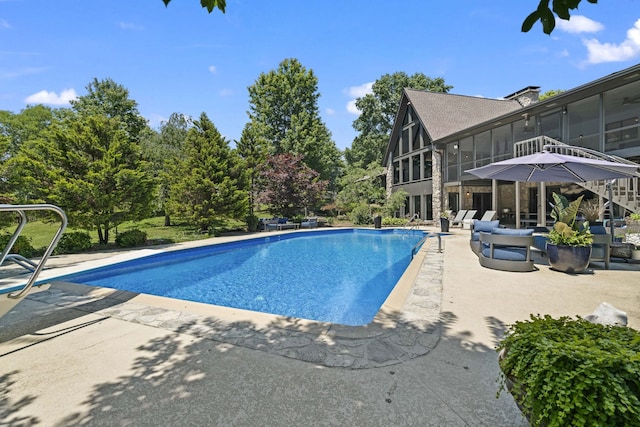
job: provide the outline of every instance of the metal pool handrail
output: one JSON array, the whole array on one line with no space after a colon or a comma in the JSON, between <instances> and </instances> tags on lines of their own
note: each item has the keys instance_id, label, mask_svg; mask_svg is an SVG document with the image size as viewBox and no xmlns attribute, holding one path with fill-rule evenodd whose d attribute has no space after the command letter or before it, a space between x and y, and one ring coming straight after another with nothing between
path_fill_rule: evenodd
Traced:
<instances>
[{"instance_id":1,"label":"metal pool handrail","mask_svg":"<svg viewBox=\"0 0 640 427\"><path fill-rule=\"evenodd\" d=\"M412 249L411 254L411 259L413 259L418 250L426 240L427 238L434 237L434 236L438 238L438 252L441 253L442 251L441 241L441 237L440 233L434 232L429 232L417 243L416 244Z\"/></svg>"},{"instance_id":2,"label":"metal pool handrail","mask_svg":"<svg viewBox=\"0 0 640 427\"><path fill-rule=\"evenodd\" d=\"M57 213L61 220L60 226L39 262L32 271L31 275L27 283L21 290L16 293L7 294L7 298L14 299L21 299L27 294L34 284L43 267L55 248L67 225L68 221L67 217L64 211L57 206L49 204L16 205L0 204L0 212L16 212L20 217L20 223L4 249L0 257L0 265L8 258L9 253L27 222L27 218L25 211L47 210Z\"/></svg>"}]
</instances>

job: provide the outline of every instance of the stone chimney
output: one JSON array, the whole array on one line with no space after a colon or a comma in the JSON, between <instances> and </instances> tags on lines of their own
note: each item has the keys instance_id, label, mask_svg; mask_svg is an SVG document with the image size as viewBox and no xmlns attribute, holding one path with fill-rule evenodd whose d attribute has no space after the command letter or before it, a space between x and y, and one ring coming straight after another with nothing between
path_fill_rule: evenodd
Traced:
<instances>
[{"instance_id":1,"label":"stone chimney","mask_svg":"<svg viewBox=\"0 0 640 427\"><path fill-rule=\"evenodd\" d=\"M506 96L505 99L510 100L515 100L519 102L522 107L526 107L530 105L539 101L540 87L536 86L529 86L516 92Z\"/></svg>"}]
</instances>

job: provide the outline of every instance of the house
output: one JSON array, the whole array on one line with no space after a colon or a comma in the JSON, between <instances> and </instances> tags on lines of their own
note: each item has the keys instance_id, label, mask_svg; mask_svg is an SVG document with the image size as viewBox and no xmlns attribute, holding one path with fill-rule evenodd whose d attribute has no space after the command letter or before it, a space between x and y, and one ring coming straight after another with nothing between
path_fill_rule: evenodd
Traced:
<instances>
[{"instance_id":1,"label":"house","mask_svg":"<svg viewBox=\"0 0 640 427\"><path fill-rule=\"evenodd\" d=\"M501 213L501 220L515 222L515 210L522 219L537 223L546 213L546 199L553 190L568 194L587 191L589 197L606 197L602 190L595 188L583 188L571 183L522 183L519 188L512 182L481 180L465 171L473 168L540 149L542 143L567 144L594 150L638 162L640 158L640 64L546 99L539 102L539 87L529 86L502 99L496 99L404 89L383 163L387 169L386 186L388 194L401 188L409 193L402 215L418 214L424 220L438 218L442 210L476 209L480 215L487 210L496 210ZM625 210L636 210L640 205L640 196L637 179L626 186L633 186L629 200L614 200L621 216Z\"/></svg>"}]
</instances>

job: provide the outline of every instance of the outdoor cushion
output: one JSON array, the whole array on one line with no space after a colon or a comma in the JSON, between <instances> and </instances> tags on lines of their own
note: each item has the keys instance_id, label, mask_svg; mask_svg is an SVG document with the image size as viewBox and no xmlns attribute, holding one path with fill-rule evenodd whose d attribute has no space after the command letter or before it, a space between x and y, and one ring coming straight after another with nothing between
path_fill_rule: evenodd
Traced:
<instances>
[{"instance_id":1,"label":"outdoor cushion","mask_svg":"<svg viewBox=\"0 0 640 427\"><path fill-rule=\"evenodd\" d=\"M507 247L509 246L502 247L494 245L493 259L497 259L513 261L525 261L526 259L527 250L525 248L517 247ZM482 254L486 257L490 257L490 247L482 247Z\"/></svg>"},{"instance_id":2,"label":"outdoor cushion","mask_svg":"<svg viewBox=\"0 0 640 427\"><path fill-rule=\"evenodd\" d=\"M491 230L491 234L498 235L521 236L532 236L534 230L532 229L515 229L499 228L495 228Z\"/></svg>"},{"instance_id":3,"label":"outdoor cushion","mask_svg":"<svg viewBox=\"0 0 640 427\"><path fill-rule=\"evenodd\" d=\"M499 227L499 220L485 221L475 220L473 228L473 232L471 237L472 241L479 241L479 232L492 232L493 229Z\"/></svg>"}]
</instances>

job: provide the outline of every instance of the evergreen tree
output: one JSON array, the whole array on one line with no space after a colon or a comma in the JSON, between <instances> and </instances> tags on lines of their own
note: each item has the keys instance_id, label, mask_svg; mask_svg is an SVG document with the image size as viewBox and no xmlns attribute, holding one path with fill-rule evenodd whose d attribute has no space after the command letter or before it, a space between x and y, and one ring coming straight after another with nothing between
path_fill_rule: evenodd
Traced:
<instances>
[{"instance_id":1,"label":"evergreen tree","mask_svg":"<svg viewBox=\"0 0 640 427\"><path fill-rule=\"evenodd\" d=\"M286 59L280 63L278 69L260 75L255 84L249 87L250 105L249 118L254 129L268 142L270 154L292 153L302 155L305 164L319 173L322 180L329 180L333 186L341 171L341 154L331 137L331 133L320 118L317 102L320 95L317 91L317 78L312 70L307 71L297 59Z\"/></svg>"},{"instance_id":2,"label":"evergreen tree","mask_svg":"<svg viewBox=\"0 0 640 427\"><path fill-rule=\"evenodd\" d=\"M123 221L141 219L150 215L155 184L147 164L142 158L140 146L129 139L118 118L109 118L99 114L85 116L70 114L62 120L53 123L44 136L24 143L18 154L8 161L10 169L15 172L12 178L21 184L22 198L34 201L47 201L58 205L66 211L71 224L88 228L96 227L100 243L105 245L109 240L109 231Z\"/></svg>"},{"instance_id":3,"label":"evergreen tree","mask_svg":"<svg viewBox=\"0 0 640 427\"><path fill-rule=\"evenodd\" d=\"M247 175L242 160L236 151L231 149L228 141L224 139L205 113L202 113L199 120L195 121L187 133L183 149L183 158L177 161L173 170L176 181L170 189L170 205L174 211L186 216L203 231L211 232L216 218L243 216L247 211Z\"/></svg>"}]
</instances>

